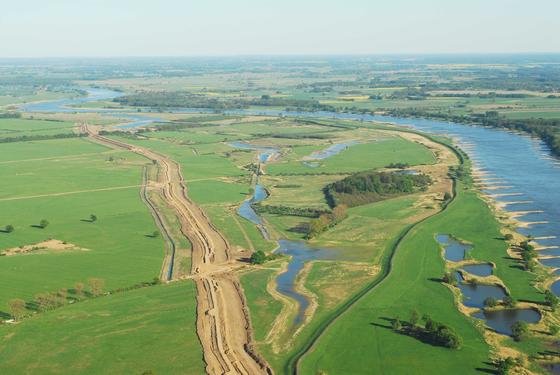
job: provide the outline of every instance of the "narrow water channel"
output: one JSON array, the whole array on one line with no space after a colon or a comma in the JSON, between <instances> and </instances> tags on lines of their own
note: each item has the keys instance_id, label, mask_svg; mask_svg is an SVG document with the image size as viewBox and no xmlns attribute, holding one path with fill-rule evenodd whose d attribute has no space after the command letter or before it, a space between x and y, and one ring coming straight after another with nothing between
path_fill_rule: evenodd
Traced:
<instances>
[{"instance_id":1,"label":"narrow water channel","mask_svg":"<svg viewBox=\"0 0 560 375\"><path fill-rule=\"evenodd\" d=\"M329 259L336 259L336 251L331 249L317 248L310 247L304 241L293 241L280 238L276 252L291 257L286 271L277 276L276 281L278 292L296 301L298 305L298 312L293 322L294 328L303 323L305 315L310 303L307 297L298 291L296 287L296 281L298 276L303 269L306 262L314 260ZM248 220L257 226L265 239L270 239L270 237L263 219L253 209L252 204L260 202L268 198L268 192L260 183L256 183L253 196L242 203L238 210L238 214L242 217ZM258 151L258 159L260 163L264 164L272 157L280 154L278 149L271 147L265 147L257 146L244 142L232 142L228 144L235 148Z\"/></svg>"}]
</instances>

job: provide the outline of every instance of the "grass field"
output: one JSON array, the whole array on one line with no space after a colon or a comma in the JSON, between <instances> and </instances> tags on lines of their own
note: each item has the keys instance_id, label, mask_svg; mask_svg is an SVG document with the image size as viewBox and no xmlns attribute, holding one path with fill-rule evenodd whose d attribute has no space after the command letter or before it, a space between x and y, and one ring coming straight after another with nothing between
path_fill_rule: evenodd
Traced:
<instances>
[{"instance_id":1,"label":"grass field","mask_svg":"<svg viewBox=\"0 0 560 375\"><path fill-rule=\"evenodd\" d=\"M200 374L204 372L202 352L195 329L196 321L194 282L187 281L165 285L155 286L83 301L26 320L19 324L0 326L0 374L22 374L29 373L52 374L69 373L92 374L122 373L140 374L150 371L156 374Z\"/></svg>"},{"instance_id":2,"label":"grass field","mask_svg":"<svg viewBox=\"0 0 560 375\"><path fill-rule=\"evenodd\" d=\"M0 119L0 140L4 138L12 138L24 136L48 136L56 134L70 134L74 126L73 122L37 120L23 119Z\"/></svg>"},{"instance_id":3,"label":"grass field","mask_svg":"<svg viewBox=\"0 0 560 375\"><path fill-rule=\"evenodd\" d=\"M88 250L52 251L45 253L0 257L0 270L4 281L0 293L0 311L7 311L6 302L13 298L31 299L36 293L72 287L78 281L86 282L89 277L99 277L105 279L107 289L129 286L141 281L147 281L158 275L164 252L164 245L161 238L152 238L145 236L157 229L148 210L142 202L139 195L142 167L146 161L131 153L115 152L82 139L67 139L4 144L0 146L1 180L9 183L0 196L0 227L10 224L16 229L11 233L0 233L0 249L36 243L52 238L67 242ZM43 219L49 220L50 225L43 229L35 227ZM95 214L99 219L94 223L86 222L90 214Z\"/></svg>"},{"instance_id":4,"label":"grass field","mask_svg":"<svg viewBox=\"0 0 560 375\"><path fill-rule=\"evenodd\" d=\"M338 154L322 161L320 166L314 168L306 166L299 161L284 162L282 161L269 165L267 170L271 175L286 174L310 174L326 172L329 173L351 173L371 169L384 167L392 163L407 163L411 165L428 164L435 162L433 155L423 146L395 137L396 138L385 139L372 143L360 144L352 146Z\"/></svg>"}]
</instances>

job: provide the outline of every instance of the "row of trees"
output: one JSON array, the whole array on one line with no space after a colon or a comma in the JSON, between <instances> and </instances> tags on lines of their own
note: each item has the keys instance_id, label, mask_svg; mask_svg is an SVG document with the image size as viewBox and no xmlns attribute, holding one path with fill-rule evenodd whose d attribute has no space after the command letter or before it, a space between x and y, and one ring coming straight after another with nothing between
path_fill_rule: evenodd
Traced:
<instances>
[{"instance_id":1,"label":"row of trees","mask_svg":"<svg viewBox=\"0 0 560 375\"><path fill-rule=\"evenodd\" d=\"M256 204L252 204L253 209L258 213L266 213L285 216L293 216L313 218L317 218L324 214L328 214L327 210L305 207L306 208L298 207L294 207L279 205L263 205L259 203L254 203Z\"/></svg>"},{"instance_id":2,"label":"row of trees","mask_svg":"<svg viewBox=\"0 0 560 375\"><path fill-rule=\"evenodd\" d=\"M59 139L74 138L87 136L87 134L81 133L60 133L62 134L42 135L23 135L15 137L10 137L0 138L0 143L11 143L15 142L36 141L42 140Z\"/></svg>"},{"instance_id":3,"label":"row of trees","mask_svg":"<svg viewBox=\"0 0 560 375\"><path fill-rule=\"evenodd\" d=\"M317 218L310 221L308 227L307 238L310 239L316 236L332 227L336 225L347 217L347 205L342 204L335 206L331 213L326 213L322 214Z\"/></svg>"},{"instance_id":4,"label":"row of trees","mask_svg":"<svg viewBox=\"0 0 560 375\"><path fill-rule=\"evenodd\" d=\"M32 302L28 303L21 299L13 299L8 302L8 306L10 313L17 322L27 316L30 310L33 310L42 312L52 310L65 305L69 302L69 290L64 288L54 292L47 292L36 294ZM73 301L80 300L86 297L96 297L102 294L104 289L105 281L99 278L89 278L88 283L89 290L86 292L86 285L81 282L77 282L74 286L70 300Z\"/></svg>"}]
</instances>

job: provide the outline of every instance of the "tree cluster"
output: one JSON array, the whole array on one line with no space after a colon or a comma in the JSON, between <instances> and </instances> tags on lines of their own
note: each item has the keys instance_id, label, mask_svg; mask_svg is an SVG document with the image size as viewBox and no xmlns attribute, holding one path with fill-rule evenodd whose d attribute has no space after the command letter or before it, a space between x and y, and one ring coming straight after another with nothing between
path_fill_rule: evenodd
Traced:
<instances>
[{"instance_id":1,"label":"tree cluster","mask_svg":"<svg viewBox=\"0 0 560 375\"><path fill-rule=\"evenodd\" d=\"M422 341L435 345L453 349L459 349L462 345L462 338L450 327L442 323L436 321L426 314L420 320L420 315L415 309L411 314L410 320L408 323L400 321L398 317L392 321L392 328L397 332L418 338ZM419 324L421 320L424 322L423 326Z\"/></svg>"},{"instance_id":2,"label":"tree cluster","mask_svg":"<svg viewBox=\"0 0 560 375\"><path fill-rule=\"evenodd\" d=\"M431 178L427 175L423 174L412 175L395 172L384 172L368 171L354 174L343 179L327 185L324 189L324 193L328 202L332 207L342 204L352 207L377 201L398 195L414 193L414 192L426 190L431 182Z\"/></svg>"}]
</instances>

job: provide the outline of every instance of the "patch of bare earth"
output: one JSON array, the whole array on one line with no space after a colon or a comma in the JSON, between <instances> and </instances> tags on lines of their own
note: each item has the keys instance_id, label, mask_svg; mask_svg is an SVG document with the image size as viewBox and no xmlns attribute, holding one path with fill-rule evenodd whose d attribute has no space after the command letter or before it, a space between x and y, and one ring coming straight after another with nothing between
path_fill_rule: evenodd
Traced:
<instances>
[{"instance_id":1,"label":"patch of bare earth","mask_svg":"<svg viewBox=\"0 0 560 375\"><path fill-rule=\"evenodd\" d=\"M27 254L34 253L57 252L69 251L74 250L79 250L84 251L88 249L81 248L73 244L58 240L54 239L50 239L45 241L33 244L25 245L17 247L11 248L6 249L0 252L0 256L10 256Z\"/></svg>"}]
</instances>

